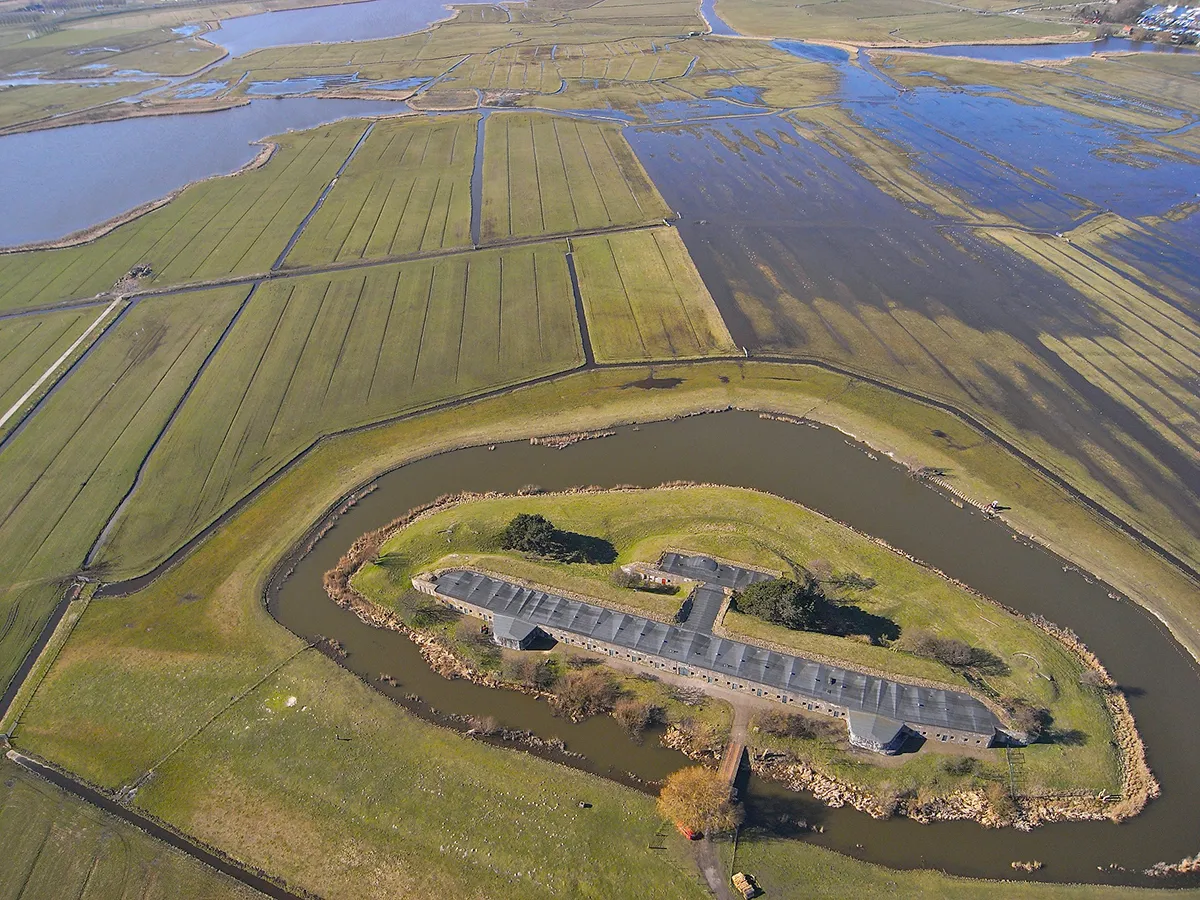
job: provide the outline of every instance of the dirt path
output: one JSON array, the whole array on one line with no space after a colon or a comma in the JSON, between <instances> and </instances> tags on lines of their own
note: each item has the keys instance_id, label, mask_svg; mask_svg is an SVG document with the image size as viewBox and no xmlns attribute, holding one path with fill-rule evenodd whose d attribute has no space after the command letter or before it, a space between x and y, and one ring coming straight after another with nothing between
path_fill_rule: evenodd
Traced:
<instances>
[{"instance_id":1,"label":"dirt path","mask_svg":"<svg viewBox=\"0 0 1200 900\"><path fill-rule=\"evenodd\" d=\"M707 837L694 843L693 848L695 861L711 892L719 900L741 900L741 896L735 893L718 855L715 845Z\"/></svg>"}]
</instances>

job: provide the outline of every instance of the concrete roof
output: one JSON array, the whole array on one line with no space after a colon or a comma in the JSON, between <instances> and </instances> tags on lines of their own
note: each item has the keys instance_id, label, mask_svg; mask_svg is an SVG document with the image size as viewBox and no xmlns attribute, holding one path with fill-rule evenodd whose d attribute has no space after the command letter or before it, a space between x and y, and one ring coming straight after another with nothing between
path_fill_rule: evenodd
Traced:
<instances>
[{"instance_id":1,"label":"concrete roof","mask_svg":"<svg viewBox=\"0 0 1200 900\"><path fill-rule=\"evenodd\" d=\"M851 737L857 737L885 747L892 743L904 727L903 723L875 714L852 710L848 712L847 719Z\"/></svg>"},{"instance_id":2,"label":"concrete roof","mask_svg":"<svg viewBox=\"0 0 1200 900\"><path fill-rule=\"evenodd\" d=\"M521 642L528 638L537 628L536 624L509 616L495 615L492 625L492 631L497 640L513 640Z\"/></svg>"},{"instance_id":3,"label":"concrete roof","mask_svg":"<svg viewBox=\"0 0 1200 900\"><path fill-rule=\"evenodd\" d=\"M914 726L941 727L990 736L1001 723L983 703L965 693L897 683L882 678L730 640L553 594L530 589L467 570L454 570L437 577L438 592L483 608L498 616L507 616L687 665L720 673L729 679L784 691L852 710L879 714Z\"/></svg>"}]
</instances>

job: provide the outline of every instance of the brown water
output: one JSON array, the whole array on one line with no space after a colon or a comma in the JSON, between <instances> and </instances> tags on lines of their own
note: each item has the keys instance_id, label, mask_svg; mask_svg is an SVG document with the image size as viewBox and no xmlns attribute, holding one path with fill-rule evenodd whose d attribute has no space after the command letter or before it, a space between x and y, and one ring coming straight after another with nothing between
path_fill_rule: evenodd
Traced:
<instances>
[{"instance_id":1,"label":"brown water","mask_svg":"<svg viewBox=\"0 0 1200 900\"><path fill-rule=\"evenodd\" d=\"M750 413L731 412L622 429L616 437L582 443L560 451L519 443L456 451L407 465L379 479L377 489L346 514L270 599L272 614L298 635L336 637L350 652L345 664L372 681L383 671L399 679L394 696L414 694L443 714L494 715L503 725L561 738L587 760L572 763L596 772L656 779L685 762L678 753L629 741L611 719L600 718L577 725L552 717L545 704L512 692L498 691L434 676L407 638L369 627L328 600L320 578L356 536L446 492L512 491L531 484L554 490L584 484L649 486L676 479L744 485L784 495L892 543L1010 606L1043 615L1078 632L1126 688L1165 794L1141 816L1126 824L1076 823L1045 826L1030 833L985 830L971 823L920 824L901 819L881 823L849 808L826 809L812 799L751 778L746 792L750 824L774 822L781 811L825 828L802 838L861 858L896 867L932 867L963 875L1020 878L1009 866L1012 860L1040 859L1048 865L1036 875L1040 880L1162 884L1138 873L1159 860L1174 861L1200 851L1200 786L1193 749L1200 744L1200 669L1153 618L1131 602L1109 598L1107 589L1066 568L1058 557L1019 541L1002 525L974 511L957 508L885 458L875 458L837 432L764 420Z\"/></svg>"}]
</instances>

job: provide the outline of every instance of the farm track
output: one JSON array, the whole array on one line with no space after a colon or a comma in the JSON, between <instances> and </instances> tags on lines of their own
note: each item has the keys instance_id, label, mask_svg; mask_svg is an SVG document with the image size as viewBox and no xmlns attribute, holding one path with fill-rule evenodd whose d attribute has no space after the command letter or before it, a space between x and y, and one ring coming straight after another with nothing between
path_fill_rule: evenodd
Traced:
<instances>
[{"instance_id":1,"label":"farm track","mask_svg":"<svg viewBox=\"0 0 1200 900\"><path fill-rule=\"evenodd\" d=\"M483 244L476 248L467 246L318 264L245 275L237 275L164 287L129 291L120 295L124 299L139 303L143 299L193 293L221 287L249 285L269 281L390 265L398 263L437 260L485 250L499 250L553 242L559 240L658 229L671 226L662 220L643 224L603 226L594 228L501 239ZM110 294L25 309L0 314L0 320L109 304L113 299Z\"/></svg>"}]
</instances>

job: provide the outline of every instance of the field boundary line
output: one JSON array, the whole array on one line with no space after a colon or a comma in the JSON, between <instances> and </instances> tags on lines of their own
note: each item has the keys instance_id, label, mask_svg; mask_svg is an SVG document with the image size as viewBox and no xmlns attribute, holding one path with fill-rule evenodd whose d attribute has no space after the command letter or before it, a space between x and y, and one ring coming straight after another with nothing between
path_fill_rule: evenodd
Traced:
<instances>
[{"instance_id":1,"label":"field boundary line","mask_svg":"<svg viewBox=\"0 0 1200 900\"><path fill-rule=\"evenodd\" d=\"M174 422L202 376L232 330L258 289L259 283L255 282L203 360L140 462L133 480L128 489L120 500L85 556L83 564L85 568L93 564L96 555L103 546L112 528L127 505L129 500L140 485L149 460Z\"/></svg>"},{"instance_id":2,"label":"field boundary line","mask_svg":"<svg viewBox=\"0 0 1200 900\"><path fill-rule=\"evenodd\" d=\"M1 429L63 364L122 301L121 296L112 301L76 340L42 374L35 382L0 418Z\"/></svg>"},{"instance_id":3,"label":"field boundary line","mask_svg":"<svg viewBox=\"0 0 1200 900\"><path fill-rule=\"evenodd\" d=\"M87 803L91 807L122 821L153 839L250 888L275 900L309 900L317 896L303 889L290 889L263 870L245 864L215 846L209 845L148 813L132 810L106 795L99 789L47 762L10 748L6 755L9 760L48 784Z\"/></svg>"}]
</instances>

